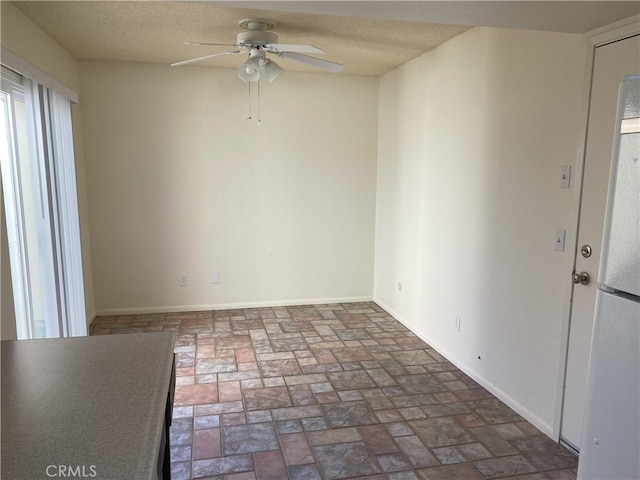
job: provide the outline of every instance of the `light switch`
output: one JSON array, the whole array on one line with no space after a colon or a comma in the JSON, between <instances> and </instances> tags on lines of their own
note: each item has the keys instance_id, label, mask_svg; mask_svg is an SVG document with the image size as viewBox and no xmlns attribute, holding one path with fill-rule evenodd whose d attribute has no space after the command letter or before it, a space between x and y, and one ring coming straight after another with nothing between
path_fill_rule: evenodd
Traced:
<instances>
[{"instance_id":1,"label":"light switch","mask_svg":"<svg viewBox=\"0 0 640 480\"><path fill-rule=\"evenodd\" d=\"M569 188L570 186L571 168L571 166L566 165L561 167L561 175L560 188Z\"/></svg>"},{"instance_id":2,"label":"light switch","mask_svg":"<svg viewBox=\"0 0 640 480\"><path fill-rule=\"evenodd\" d=\"M211 284L219 284L219 272L212 272L211 275Z\"/></svg>"},{"instance_id":3,"label":"light switch","mask_svg":"<svg viewBox=\"0 0 640 480\"><path fill-rule=\"evenodd\" d=\"M557 229L556 228L554 249L558 251L564 251L565 237L566 230L562 229Z\"/></svg>"}]
</instances>

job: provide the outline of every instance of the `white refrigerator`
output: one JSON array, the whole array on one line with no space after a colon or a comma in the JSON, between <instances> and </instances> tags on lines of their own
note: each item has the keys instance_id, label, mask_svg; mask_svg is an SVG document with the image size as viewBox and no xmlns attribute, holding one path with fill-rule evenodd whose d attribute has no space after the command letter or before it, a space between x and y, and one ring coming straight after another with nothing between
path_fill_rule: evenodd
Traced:
<instances>
[{"instance_id":1,"label":"white refrigerator","mask_svg":"<svg viewBox=\"0 0 640 480\"><path fill-rule=\"evenodd\" d=\"M640 76L627 76L620 85L618 112L616 125L617 131L611 172L596 305L596 313L589 366L586 404L578 472L578 480L640 480Z\"/></svg>"}]
</instances>

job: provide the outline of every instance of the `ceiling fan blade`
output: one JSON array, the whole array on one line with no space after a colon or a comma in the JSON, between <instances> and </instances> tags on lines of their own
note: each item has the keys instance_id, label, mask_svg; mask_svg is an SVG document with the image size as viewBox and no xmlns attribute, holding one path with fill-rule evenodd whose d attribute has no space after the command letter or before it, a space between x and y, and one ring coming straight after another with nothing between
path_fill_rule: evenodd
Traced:
<instances>
[{"instance_id":1,"label":"ceiling fan blade","mask_svg":"<svg viewBox=\"0 0 640 480\"><path fill-rule=\"evenodd\" d=\"M240 45L234 44L227 44L217 43L201 42L197 42L185 41L184 44L189 45L211 46L224 46L237 47Z\"/></svg>"},{"instance_id":2,"label":"ceiling fan blade","mask_svg":"<svg viewBox=\"0 0 640 480\"><path fill-rule=\"evenodd\" d=\"M272 53L281 52L294 52L299 53L322 54L327 53L321 49L311 45L306 45L284 44L276 43L278 44L269 44L265 45L265 50Z\"/></svg>"},{"instance_id":3,"label":"ceiling fan blade","mask_svg":"<svg viewBox=\"0 0 640 480\"><path fill-rule=\"evenodd\" d=\"M224 55L231 55L243 53L244 52L237 50L239 51L230 51L209 55L188 60L178 62L171 64L172 67L177 66L181 66L198 62L211 58Z\"/></svg>"},{"instance_id":4,"label":"ceiling fan blade","mask_svg":"<svg viewBox=\"0 0 640 480\"><path fill-rule=\"evenodd\" d=\"M341 72L344 68L344 66L340 64L301 54L294 52L274 52L280 57L289 59L303 63L326 70L336 73Z\"/></svg>"}]
</instances>

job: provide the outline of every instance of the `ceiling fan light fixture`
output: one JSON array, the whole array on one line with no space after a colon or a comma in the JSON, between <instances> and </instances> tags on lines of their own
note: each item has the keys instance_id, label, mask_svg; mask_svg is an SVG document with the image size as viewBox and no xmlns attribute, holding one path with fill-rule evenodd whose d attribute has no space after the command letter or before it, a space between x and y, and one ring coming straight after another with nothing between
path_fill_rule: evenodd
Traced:
<instances>
[{"instance_id":1,"label":"ceiling fan light fixture","mask_svg":"<svg viewBox=\"0 0 640 480\"><path fill-rule=\"evenodd\" d=\"M238 69L238 76L246 82L255 82L259 81L260 77L259 64L258 58L252 57L242 64L240 66Z\"/></svg>"},{"instance_id":2,"label":"ceiling fan light fixture","mask_svg":"<svg viewBox=\"0 0 640 480\"><path fill-rule=\"evenodd\" d=\"M271 83L281 76L285 71L282 67L281 67L275 62L269 59L268 58L264 66L264 70L269 81Z\"/></svg>"}]
</instances>

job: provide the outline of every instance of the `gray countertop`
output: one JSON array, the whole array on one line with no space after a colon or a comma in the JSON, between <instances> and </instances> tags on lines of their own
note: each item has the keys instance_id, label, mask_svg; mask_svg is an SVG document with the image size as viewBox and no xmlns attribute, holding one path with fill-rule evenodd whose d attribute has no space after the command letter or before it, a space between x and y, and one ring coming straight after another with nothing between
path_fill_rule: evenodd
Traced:
<instances>
[{"instance_id":1,"label":"gray countertop","mask_svg":"<svg viewBox=\"0 0 640 480\"><path fill-rule=\"evenodd\" d=\"M174 333L163 332L55 339L12 341L1 341L1 478L9 480L62 478L60 467L66 468L67 477L80 477L113 480L151 480L157 478L157 467L173 361Z\"/></svg>"}]
</instances>

